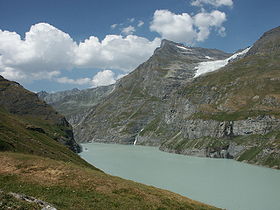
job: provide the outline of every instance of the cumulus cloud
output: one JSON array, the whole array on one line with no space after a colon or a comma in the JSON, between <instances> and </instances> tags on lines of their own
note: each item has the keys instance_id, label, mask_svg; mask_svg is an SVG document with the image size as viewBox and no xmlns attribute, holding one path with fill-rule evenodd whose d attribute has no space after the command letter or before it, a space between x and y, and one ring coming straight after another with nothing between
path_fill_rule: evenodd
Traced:
<instances>
[{"instance_id":1,"label":"cumulus cloud","mask_svg":"<svg viewBox=\"0 0 280 210\"><path fill-rule=\"evenodd\" d=\"M101 41L96 37L92 36L82 42L77 43L66 33L47 23L39 23L32 26L29 31L25 33L25 37L21 38L16 32L4 31L0 30L0 74L9 79L20 81L29 80L44 79L58 77L62 70L70 70L74 68L83 68L116 69L128 72L132 70L151 56L155 48L160 45L159 37L151 41L145 38L132 35L124 37L120 35L108 35ZM68 80L69 83L81 83L81 81ZM59 81L67 82L65 78Z\"/></svg>"},{"instance_id":2,"label":"cumulus cloud","mask_svg":"<svg viewBox=\"0 0 280 210\"><path fill-rule=\"evenodd\" d=\"M150 30L158 33L164 38L172 40L178 42L191 42L195 39L196 35L196 32L194 31L193 24L193 20L191 16L187 13L178 14L178 15L171 12L167 10L156 10L154 14L153 19L150 26Z\"/></svg>"},{"instance_id":3,"label":"cumulus cloud","mask_svg":"<svg viewBox=\"0 0 280 210\"><path fill-rule=\"evenodd\" d=\"M4 31L0 30L0 69L2 74L11 77L15 76L15 78L26 78L27 74L33 77L38 77L39 73L45 72L47 76L57 74L57 71L61 69L70 69L74 66L72 64L75 59L74 51L77 46L76 44L69 35L48 24L41 23L35 25L30 28L30 31L25 34L25 40L21 39L20 35L14 32Z\"/></svg>"},{"instance_id":4,"label":"cumulus cloud","mask_svg":"<svg viewBox=\"0 0 280 210\"><path fill-rule=\"evenodd\" d=\"M232 7L233 5L233 0L193 0L191 3L192 6L204 7L202 6L207 5L211 5L215 7L227 6Z\"/></svg>"},{"instance_id":5,"label":"cumulus cloud","mask_svg":"<svg viewBox=\"0 0 280 210\"><path fill-rule=\"evenodd\" d=\"M199 31L197 34L197 41L204 41L209 36L211 27L213 27L217 28L220 32L220 34L225 33L225 29L222 25L226 20L226 14L222 12L216 10L210 13L199 13L193 17L194 23L195 26L198 27Z\"/></svg>"},{"instance_id":6,"label":"cumulus cloud","mask_svg":"<svg viewBox=\"0 0 280 210\"><path fill-rule=\"evenodd\" d=\"M153 53L154 49L160 45L161 40L158 38L156 38L152 41L147 40L146 38L140 37L133 35L129 35L125 37L118 35L107 35L101 42L95 37L91 37L80 43L77 49L76 56L77 54L76 66L83 67L87 68L92 67L103 69L118 69L123 71L128 72L134 69L138 65L148 59Z\"/></svg>"},{"instance_id":7,"label":"cumulus cloud","mask_svg":"<svg viewBox=\"0 0 280 210\"><path fill-rule=\"evenodd\" d=\"M113 84L116 82L116 77L115 73L110 70L99 71L93 78L92 81L92 85L95 87L100 86L104 86L108 85Z\"/></svg>"},{"instance_id":8,"label":"cumulus cloud","mask_svg":"<svg viewBox=\"0 0 280 210\"><path fill-rule=\"evenodd\" d=\"M225 29L222 25L226 20L226 13L216 10L215 10L210 13L204 11L199 13L194 16L192 16L187 13L177 14L171 12L167 10L156 10L154 14L153 19L150 26L150 30L158 33L164 38L169 39L173 41L180 42L185 42L189 44L194 44L192 43L204 41L209 35L212 28L216 29L220 35L225 33Z\"/></svg>"},{"instance_id":9,"label":"cumulus cloud","mask_svg":"<svg viewBox=\"0 0 280 210\"><path fill-rule=\"evenodd\" d=\"M130 35L134 33L135 31L135 27L134 27L130 25L127 27L123 28L121 32L126 35Z\"/></svg>"}]
</instances>

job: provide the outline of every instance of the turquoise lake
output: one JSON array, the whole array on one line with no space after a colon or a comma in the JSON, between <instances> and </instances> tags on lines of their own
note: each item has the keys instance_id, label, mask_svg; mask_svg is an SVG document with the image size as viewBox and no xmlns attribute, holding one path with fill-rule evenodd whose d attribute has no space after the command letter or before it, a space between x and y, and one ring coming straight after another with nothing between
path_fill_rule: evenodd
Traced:
<instances>
[{"instance_id":1,"label":"turquoise lake","mask_svg":"<svg viewBox=\"0 0 280 210\"><path fill-rule=\"evenodd\" d=\"M84 151L79 155L85 160L109 174L132 180L149 185L172 191L196 200L222 208L233 210L280 210L280 170L269 169L238 162L233 160L202 158L173 154L160 151L154 147L112 144L89 143L87 144L82 144Z\"/></svg>"}]
</instances>

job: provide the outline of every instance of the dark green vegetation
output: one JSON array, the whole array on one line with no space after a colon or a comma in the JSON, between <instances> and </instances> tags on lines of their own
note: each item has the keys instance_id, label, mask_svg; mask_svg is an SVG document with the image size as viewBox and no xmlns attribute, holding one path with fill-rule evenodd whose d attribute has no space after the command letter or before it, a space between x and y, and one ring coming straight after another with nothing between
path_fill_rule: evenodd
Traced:
<instances>
[{"instance_id":1,"label":"dark green vegetation","mask_svg":"<svg viewBox=\"0 0 280 210\"><path fill-rule=\"evenodd\" d=\"M79 157L74 151L77 152L79 147L74 140L71 127L65 119L44 102L39 100L37 95L26 90L17 83L6 80L0 76L0 209L39 209L43 208L37 204L13 196L11 192L20 195L25 195L49 203L58 209L148 209L216 209L216 208L194 201L180 195L163 190L108 175L91 165Z\"/></svg>"},{"instance_id":2,"label":"dark green vegetation","mask_svg":"<svg viewBox=\"0 0 280 210\"><path fill-rule=\"evenodd\" d=\"M11 191L25 194L50 203L59 209L152 209L216 209L216 208L202 204L179 195L152 187L108 175L98 170L91 169L87 167L71 163L68 163L32 155L26 155L14 153L0 153L0 188L6 193ZM0 193L1 202L5 204L15 200L7 195L1 197ZM20 201L16 201L13 205L22 205ZM7 207L12 204L6 204Z\"/></svg>"}]
</instances>

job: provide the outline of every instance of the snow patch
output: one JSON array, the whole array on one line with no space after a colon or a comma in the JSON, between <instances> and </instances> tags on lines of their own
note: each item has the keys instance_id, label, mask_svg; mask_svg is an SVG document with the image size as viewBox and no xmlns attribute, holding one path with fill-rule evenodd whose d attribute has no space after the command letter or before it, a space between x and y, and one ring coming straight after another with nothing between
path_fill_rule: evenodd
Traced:
<instances>
[{"instance_id":1,"label":"snow patch","mask_svg":"<svg viewBox=\"0 0 280 210\"><path fill-rule=\"evenodd\" d=\"M209 56L205 56L206 59L215 59Z\"/></svg>"},{"instance_id":2,"label":"snow patch","mask_svg":"<svg viewBox=\"0 0 280 210\"><path fill-rule=\"evenodd\" d=\"M191 49L181 46L177 45L178 48L186 51L193 51Z\"/></svg>"},{"instance_id":3,"label":"snow patch","mask_svg":"<svg viewBox=\"0 0 280 210\"><path fill-rule=\"evenodd\" d=\"M249 51L250 47L242 51L235 54L228 58L224 60L208 61L204 62L200 62L197 67L194 68L197 70L195 76L193 77L197 77L203 74L214 71L223 67L227 65L229 61L230 61L237 58L237 57L245 54Z\"/></svg>"}]
</instances>

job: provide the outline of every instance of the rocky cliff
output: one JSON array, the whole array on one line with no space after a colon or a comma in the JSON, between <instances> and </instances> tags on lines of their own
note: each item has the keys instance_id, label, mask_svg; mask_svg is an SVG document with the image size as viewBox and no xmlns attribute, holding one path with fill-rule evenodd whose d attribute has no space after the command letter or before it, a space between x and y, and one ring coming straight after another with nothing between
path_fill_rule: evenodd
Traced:
<instances>
[{"instance_id":1,"label":"rocky cliff","mask_svg":"<svg viewBox=\"0 0 280 210\"><path fill-rule=\"evenodd\" d=\"M216 71L196 78L195 80L176 91L169 106L169 111L164 114L161 119L164 123L159 127L164 131L160 139L167 139L159 148L165 151L187 154L192 154L209 157L221 157L234 158L238 160L271 167L280 168L280 135L279 131L280 125L280 88L280 68L280 44L280 29L276 28L264 34L253 46L245 56L245 57L237 61L230 62L227 66Z\"/></svg>"}]
</instances>

